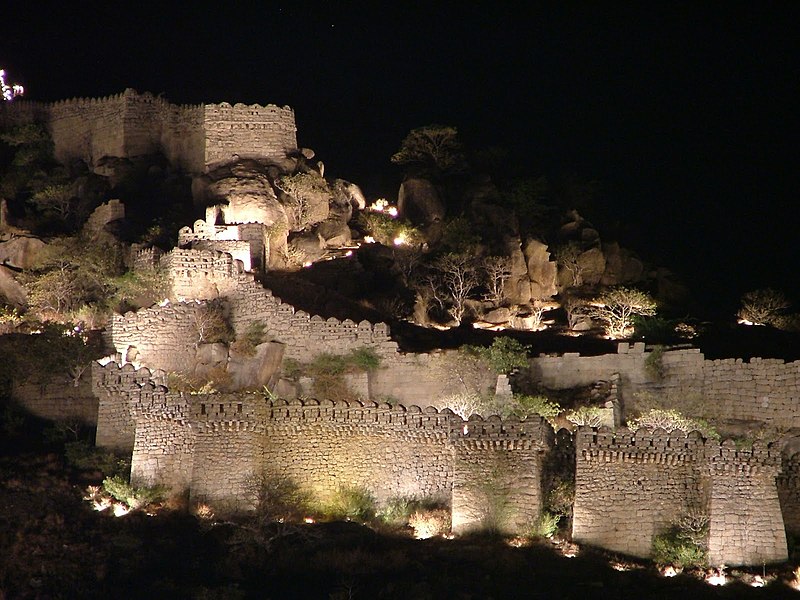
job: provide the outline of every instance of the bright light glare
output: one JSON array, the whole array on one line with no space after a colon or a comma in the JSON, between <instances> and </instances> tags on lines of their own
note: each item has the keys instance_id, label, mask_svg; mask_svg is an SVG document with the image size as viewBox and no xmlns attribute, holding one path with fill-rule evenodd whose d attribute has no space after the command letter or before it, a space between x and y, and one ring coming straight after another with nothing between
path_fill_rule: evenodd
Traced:
<instances>
[{"instance_id":1,"label":"bright light glare","mask_svg":"<svg viewBox=\"0 0 800 600\"><path fill-rule=\"evenodd\" d=\"M0 91L3 101L11 101L16 97L24 94L24 90L23 86L16 84L8 84L6 81L6 71L0 68Z\"/></svg>"}]
</instances>

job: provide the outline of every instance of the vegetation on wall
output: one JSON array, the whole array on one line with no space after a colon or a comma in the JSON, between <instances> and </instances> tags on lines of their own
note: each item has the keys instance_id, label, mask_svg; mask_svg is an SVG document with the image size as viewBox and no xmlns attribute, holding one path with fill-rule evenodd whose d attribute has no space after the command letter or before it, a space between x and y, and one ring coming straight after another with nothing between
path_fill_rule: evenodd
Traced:
<instances>
[{"instance_id":1,"label":"vegetation on wall","mask_svg":"<svg viewBox=\"0 0 800 600\"><path fill-rule=\"evenodd\" d=\"M506 336L500 336L495 338L489 347L472 346L470 345L462 346L461 350L467 354L478 358L484 361L495 371L499 374L508 374L517 369L528 367L528 357L529 347L522 344L513 338Z\"/></svg>"}]
</instances>

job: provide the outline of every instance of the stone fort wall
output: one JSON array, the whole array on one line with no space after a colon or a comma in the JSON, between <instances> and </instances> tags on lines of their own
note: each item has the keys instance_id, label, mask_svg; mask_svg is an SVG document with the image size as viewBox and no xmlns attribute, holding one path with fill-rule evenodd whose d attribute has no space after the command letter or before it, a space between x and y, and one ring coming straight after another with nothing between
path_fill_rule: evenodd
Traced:
<instances>
[{"instance_id":1,"label":"stone fort wall","mask_svg":"<svg viewBox=\"0 0 800 600\"><path fill-rule=\"evenodd\" d=\"M775 429L789 429L800 426L800 361L787 363L783 360L754 358L747 362L740 359L707 360L697 348L682 348L664 351L661 361L663 375L659 378L649 374L646 365L650 354L642 343L633 344L621 343L616 354L583 357L576 353L559 356L541 356L530 360L531 375L549 389L563 389L590 385L597 380L609 380L613 374L619 374L621 395L626 406L635 406L643 395L651 396L690 416L705 417L709 414L698 414L698 410L709 412L717 419L726 420L760 421Z\"/></svg>"},{"instance_id":2,"label":"stone fort wall","mask_svg":"<svg viewBox=\"0 0 800 600\"><path fill-rule=\"evenodd\" d=\"M448 410L424 409L373 403L317 401L270 401L257 394L188 395L173 393L149 380L147 372L112 364L98 368L97 381L111 384L106 400L129 412L133 427L132 481L137 485L161 483L179 490L188 490L193 502L208 502L219 510L240 510L252 508L253 499L250 484L254 475L269 473L288 475L323 501L342 486L366 486L381 504L395 496L435 497L452 506L454 529L464 531L483 525L488 519L505 531L519 531L537 517L542 507L542 466L553 432L541 418L504 421L476 417L466 422ZM502 514L492 514L500 496L504 508ZM116 422L130 431L129 422L118 416Z\"/></svg>"},{"instance_id":3,"label":"stone fort wall","mask_svg":"<svg viewBox=\"0 0 800 600\"><path fill-rule=\"evenodd\" d=\"M97 380L109 385L107 399L130 415L130 421L116 420L127 427L133 422L132 480L138 485L160 483L188 491L193 502L207 502L219 510L252 509L251 477L260 473L287 474L322 500L343 485L366 486L381 503L395 496L437 496L450 504L456 532L493 524L508 532L520 532L537 518L543 505L542 482L548 455L554 448L552 431L542 419L509 420L473 418L466 421L446 410L371 403L316 401L270 401L257 394L186 395L173 393L152 381L150 372L111 364L99 368ZM582 428L575 435L576 469L573 533L576 540L634 556L649 556L653 538L687 513L708 515L710 560L714 564L757 564L787 560L787 547L777 479L782 465L782 444L755 444L749 449L737 449L733 443L704 439L698 434Z\"/></svg>"},{"instance_id":4,"label":"stone fort wall","mask_svg":"<svg viewBox=\"0 0 800 600\"><path fill-rule=\"evenodd\" d=\"M699 433L666 432L662 430L652 432L582 428L576 434L576 473L573 533L575 540L630 555L645 557L650 554L653 538L685 515L703 514L709 517L709 560L714 565L760 564L785 561L788 557L784 525L776 482L781 462L780 445L754 445L750 450L738 450L730 439L720 444L712 440L703 439Z\"/></svg>"},{"instance_id":5,"label":"stone fort wall","mask_svg":"<svg viewBox=\"0 0 800 600\"><path fill-rule=\"evenodd\" d=\"M200 173L208 166L231 159L233 155L282 159L286 153L297 147L294 111L288 107L220 103L216 104L176 105L149 93L140 94L129 88L122 93L104 98L76 98L48 104L20 101L0 106L0 126L40 122L47 124L53 138L56 159L63 164L78 158L95 167L103 157L130 157L162 152L172 164L193 173Z\"/></svg>"}]
</instances>

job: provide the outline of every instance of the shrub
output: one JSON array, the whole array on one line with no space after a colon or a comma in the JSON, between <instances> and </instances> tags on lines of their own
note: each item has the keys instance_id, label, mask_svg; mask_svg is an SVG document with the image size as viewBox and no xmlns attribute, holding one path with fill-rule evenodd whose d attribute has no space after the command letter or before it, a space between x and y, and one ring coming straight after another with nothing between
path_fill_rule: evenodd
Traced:
<instances>
[{"instance_id":1,"label":"shrub","mask_svg":"<svg viewBox=\"0 0 800 600\"><path fill-rule=\"evenodd\" d=\"M737 313L738 318L753 324L779 326L785 311L790 307L790 302L782 292L769 288L746 292L741 298L741 307Z\"/></svg>"},{"instance_id":2,"label":"shrub","mask_svg":"<svg viewBox=\"0 0 800 600\"><path fill-rule=\"evenodd\" d=\"M472 346L463 346L462 350L471 356L476 356L485 361L498 373L509 373L518 368L522 368L528 366L528 353L529 347L522 344L512 338L506 336L502 336L494 339L493 343L488 347Z\"/></svg>"},{"instance_id":3,"label":"shrub","mask_svg":"<svg viewBox=\"0 0 800 600\"><path fill-rule=\"evenodd\" d=\"M511 413L521 417L532 415L537 415L543 417L549 424L555 428L556 424L555 418L563 411L562 407L556 402L550 400L543 396L515 395L514 400L515 406Z\"/></svg>"},{"instance_id":4,"label":"shrub","mask_svg":"<svg viewBox=\"0 0 800 600\"><path fill-rule=\"evenodd\" d=\"M567 420L577 426L599 427L602 423L604 414L603 409L596 407L589 407L585 406L569 412L565 415Z\"/></svg>"},{"instance_id":5,"label":"shrub","mask_svg":"<svg viewBox=\"0 0 800 600\"><path fill-rule=\"evenodd\" d=\"M95 470L100 472L105 476L110 477L114 476L127 477L130 471L130 459L118 455L111 451L95 447L83 440L78 440L65 443L65 456L67 463L74 468L85 471Z\"/></svg>"},{"instance_id":6,"label":"shrub","mask_svg":"<svg viewBox=\"0 0 800 600\"><path fill-rule=\"evenodd\" d=\"M231 346L232 351L242 356L253 357L256 353L256 347L264 341L265 333L265 323L258 321L254 321L249 324L244 334L236 339Z\"/></svg>"},{"instance_id":7,"label":"shrub","mask_svg":"<svg viewBox=\"0 0 800 600\"><path fill-rule=\"evenodd\" d=\"M548 511L542 511L539 517L530 529L530 537L537 538L552 538L558 530L558 525L562 515L552 513Z\"/></svg>"},{"instance_id":8,"label":"shrub","mask_svg":"<svg viewBox=\"0 0 800 600\"><path fill-rule=\"evenodd\" d=\"M661 565L672 565L679 568L696 567L705 567L708 563L707 541L708 535L708 516L698 513L691 513L684 516L662 533L653 538L652 555L653 561Z\"/></svg>"},{"instance_id":9,"label":"shrub","mask_svg":"<svg viewBox=\"0 0 800 600\"><path fill-rule=\"evenodd\" d=\"M162 486L143 487L137 488L133 487L126 479L119 475L104 479L103 484L103 490L115 499L125 504L132 509L142 508L163 500L166 496L166 489Z\"/></svg>"},{"instance_id":10,"label":"shrub","mask_svg":"<svg viewBox=\"0 0 800 600\"><path fill-rule=\"evenodd\" d=\"M352 368L363 371L373 371L379 368L381 363L381 358L373 348L365 347L361 347L351 351L347 358L347 362Z\"/></svg>"},{"instance_id":11,"label":"shrub","mask_svg":"<svg viewBox=\"0 0 800 600\"><path fill-rule=\"evenodd\" d=\"M465 392L460 394L455 394L444 399L443 402L444 407L448 408L463 419L468 420L472 414L482 414L486 408L488 403L482 398L478 394Z\"/></svg>"},{"instance_id":12,"label":"shrub","mask_svg":"<svg viewBox=\"0 0 800 600\"><path fill-rule=\"evenodd\" d=\"M363 223L364 227L378 243L391 247L400 245L409 246L420 246L424 241L424 237L420 231L404 220L396 219L385 213L372 212L363 215Z\"/></svg>"},{"instance_id":13,"label":"shrub","mask_svg":"<svg viewBox=\"0 0 800 600\"><path fill-rule=\"evenodd\" d=\"M229 322L223 306L216 302L210 302L199 308L195 313L193 323L197 337L197 343L210 343L221 342L226 343L232 341L234 337L233 329Z\"/></svg>"},{"instance_id":14,"label":"shrub","mask_svg":"<svg viewBox=\"0 0 800 600\"><path fill-rule=\"evenodd\" d=\"M344 374L347 369L348 362L345 356L326 353L322 353L315 356L313 360L305 366L311 375L315 377L321 375L339 375Z\"/></svg>"},{"instance_id":15,"label":"shrub","mask_svg":"<svg viewBox=\"0 0 800 600\"><path fill-rule=\"evenodd\" d=\"M575 496L575 486L573 481L560 481L548 494L546 506L551 513L569 518L572 514Z\"/></svg>"},{"instance_id":16,"label":"shrub","mask_svg":"<svg viewBox=\"0 0 800 600\"><path fill-rule=\"evenodd\" d=\"M303 517L309 512L311 504L311 495L300 487L296 481L286 474L265 471L248 478L246 484L249 495L253 498L257 515L266 521L293 520L298 520Z\"/></svg>"},{"instance_id":17,"label":"shrub","mask_svg":"<svg viewBox=\"0 0 800 600\"><path fill-rule=\"evenodd\" d=\"M654 430L660 428L668 432L679 430L687 434L692 431L699 431L706 438L718 440L720 437L717 431L706 421L702 419L692 419L675 410L656 409L652 409L629 422L628 426L632 431L636 431L642 427L650 430Z\"/></svg>"},{"instance_id":18,"label":"shrub","mask_svg":"<svg viewBox=\"0 0 800 600\"><path fill-rule=\"evenodd\" d=\"M447 510L445 503L438 499L431 497L426 497L418 498L415 496L396 496L388 499L383 508L378 515L383 522L390 525L403 526L410 524L411 517L416 513L423 513L438 510Z\"/></svg>"},{"instance_id":19,"label":"shrub","mask_svg":"<svg viewBox=\"0 0 800 600\"><path fill-rule=\"evenodd\" d=\"M645 360L645 372L654 379L659 381L663 379L665 375L665 368L663 363L664 347L657 344L647 356Z\"/></svg>"},{"instance_id":20,"label":"shrub","mask_svg":"<svg viewBox=\"0 0 800 600\"><path fill-rule=\"evenodd\" d=\"M436 508L434 509L424 509L416 511L409 516L408 523L410 527L414 530L414 536L418 539L425 539L446 533L451 529L451 514L449 510L442 508Z\"/></svg>"},{"instance_id":21,"label":"shrub","mask_svg":"<svg viewBox=\"0 0 800 600\"><path fill-rule=\"evenodd\" d=\"M340 486L330 499L324 506L323 511L329 518L366 522L374 518L376 514L376 500L370 491L364 487L358 486Z\"/></svg>"}]
</instances>

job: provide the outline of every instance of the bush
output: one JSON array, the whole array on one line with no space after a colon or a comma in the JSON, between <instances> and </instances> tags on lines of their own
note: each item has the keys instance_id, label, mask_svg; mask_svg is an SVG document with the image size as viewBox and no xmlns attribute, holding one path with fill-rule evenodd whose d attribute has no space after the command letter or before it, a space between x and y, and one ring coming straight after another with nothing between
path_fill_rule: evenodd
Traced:
<instances>
[{"instance_id":1,"label":"bush","mask_svg":"<svg viewBox=\"0 0 800 600\"><path fill-rule=\"evenodd\" d=\"M542 511L539 517L530 530L530 537L537 538L552 538L558 530L558 525L562 515L552 513L547 511Z\"/></svg>"},{"instance_id":2,"label":"bush","mask_svg":"<svg viewBox=\"0 0 800 600\"><path fill-rule=\"evenodd\" d=\"M737 317L742 320L753 324L779 326L786 311L791 304L787 298L782 292L769 288L744 293L741 300L741 307L737 313Z\"/></svg>"},{"instance_id":3,"label":"bush","mask_svg":"<svg viewBox=\"0 0 800 600\"><path fill-rule=\"evenodd\" d=\"M361 347L352 351L347 358L347 362L352 368L363 371L373 371L379 368L381 363L381 358L373 348L365 347Z\"/></svg>"},{"instance_id":4,"label":"bush","mask_svg":"<svg viewBox=\"0 0 800 600\"><path fill-rule=\"evenodd\" d=\"M581 407L566 414L566 419L570 422L577 426L599 427L602 423L604 414L603 409L596 407Z\"/></svg>"},{"instance_id":5,"label":"bush","mask_svg":"<svg viewBox=\"0 0 800 600\"><path fill-rule=\"evenodd\" d=\"M411 516L417 513L422 514L428 512L439 510L447 510L446 505L440 500L430 497L417 498L416 496L397 496L389 499L378 515L381 520L388 525L401 526L410 525Z\"/></svg>"},{"instance_id":6,"label":"bush","mask_svg":"<svg viewBox=\"0 0 800 600\"><path fill-rule=\"evenodd\" d=\"M573 481L560 481L548 494L546 506L551 513L565 517L571 517L575 498L575 486Z\"/></svg>"},{"instance_id":7,"label":"bush","mask_svg":"<svg viewBox=\"0 0 800 600\"><path fill-rule=\"evenodd\" d=\"M232 351L242 356L251 357L255 355L257 346L264 342L265 332L265 323L258 321L254 321L249 324L246 331L241 337L237 337L231 346Z\"/></svg>"},{"instance_id":8,"label":"bush","mask_svg":"<svg viewBox=\"0 0 800 600\"><path fill-rule=\"evenodd\" d=\"M370 491L364 487L358 486L340 486L323 508L324 514L330 518L341 520L351 520L361 522L371 521L376 515L376 500Z\"/></svg>"},{"instance_id":9,"label":"bush","mask_svg":"<svg viewBox=\"0 0 800 600\"><path fill-rule=\"evenodd\" d=\"M158 486L134 488L126 479L119 475L104 479L103 484L103 490L108 494L118 501L125 504L132 509L142 508L154 503L162 501L166 498L166 489L162 486Z\"/></svg>"},{"instance_id":10,"label":"bush","mask_svg":"<svg viewBox=\"0 0 800 600\"><path fill-rule=\"evenodd\" d=\"M118 455L113 452L92 446L89 442L82 440L65 443L65 457L68 465L76 469L84 471L100 471L105 477L127 477L130 472L130 459Z\"/></svg>"},{"instance_id":11,"label":"bush","mask_svg":"<svg viewBox=\"0 0 800 600\"><path fill-rule=\"evenodd\" d=\"M543 396L515 395L514 400L515 407L510 411L517 416L522 417L530 415L537 415L543 417L549 424L555 428L556 424L555 418L563 411L562 407L556 402L554 402Z\"/></svg>"},{"instance_id":12,"label":"bush","mask_svg":"<svg viewBox=\"0 0 800 600\"><path fill-rule=\"evenodd\" d=\"M401 245L408 246L420 246L424 241L424 237L420 231L407 222L399 219L395 219L385 213L372 212L363 215L363 225L365 230L369 232L374 239L379 243L389 247Z\"/></svg>"},{"instance_id":13,"label":"bush","mask_svg":"<svg viewBox=\"0 0 800 600\"><path fill-rule=\"evenodd\" d=\"M425 509L416 511L409 516L408 523L410 527L414 530L414 536L418 539L426 539L449 532L451 525L451 514L449 510L441 508Z\"/></svg>"},{"instance_id":14,"label":"bush","mask_svg":"<svg viewBox=\"0 0 800 600\"><path fill-rule=\"evenodd\" d=\"M462 347L463 351L470 355L475 356L485 361L498 373L511 373L514 369L528 366L528 353L529 347L522 344L512 338L505 336L494 338L492 345L488 347L472 346L466 346Z\"/></svg>"},{"instance_id":15,"label":"bush","mask_svg":"<svg viewBox=\"0 0 800 600\"><path fill-rule=\"evenodd\" d=\"M654 430L660 428L668 432L679 430L687 434L695 430L700 432L705 438L719 440L720 436L713 426L703 419L692 419L675 410L656 409L652 409L629 422L628 426L632 431L636 431L640 428L645 428L650 430Z\"/></svg>"},{"instance_id":16,"label":"bush","mask_svg":"<svg viewBox=\"0 0 800 600\"><path fill-rule=\"evenodd\" d=\"M649 376L658 381L662 380L665 375L665 368L663 363L664 347L660 345L654 347L645 360L645 371Z\"/></svg>"},{"instance_id":17,"label":"bush","mask_svg":"<svg viewBox=\"0 0 800 600\"><path fill-rule=\"evenodd\" d=\"M286 474L265 471L249 478L247 482L248 491L254 502L257 515L266 521L293 520L298 520L309 514L311 503L311 497L310 493L302 489L296 481Z\"/></svg>"},{"instance_id":18,"label":"bush","mask_svg":"<svg viewBox=\"0 0 800 600\"><path fill-rule=\"evenodd\" d=\"M672 565L678 568L697 567L705 567L708 563L707 541L708 535L708 516L701 514L687 514L680 519L664 532L658 535L653 539L652 554L653 561L661 565Z\"/></svg>"}]
</instances>

